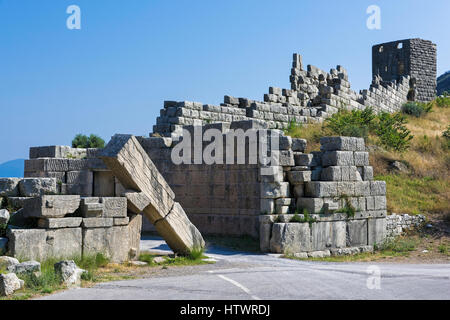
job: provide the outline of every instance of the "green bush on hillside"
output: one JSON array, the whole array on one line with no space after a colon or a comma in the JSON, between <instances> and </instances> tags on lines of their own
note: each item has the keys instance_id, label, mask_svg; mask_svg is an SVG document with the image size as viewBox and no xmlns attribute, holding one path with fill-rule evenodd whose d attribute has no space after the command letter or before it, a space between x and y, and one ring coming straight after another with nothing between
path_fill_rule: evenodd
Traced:
<instances>
[{"instance_id":1,"label":"green bush on hillside","mask_svg":"<svg viewBox=\"0 0 450 320\"><path fill-rule=\"evenodd\" d=\"M105 145L105 141L100 137L92 133L89 137L85 135L81 134L77 134L73 140L72 141L72 147L75 148L104 148Z\"/></svg>"},{"instance_id":2,"label":"green bush on hillside","mask_svg":"<svg viewBox=\"0 0 450 320\"><path fill-rule=\"evenodd\" d=\"M380 141L383 146L390 150L394 150L400 152L406 151L410 147L410 142L413 138L410 131L404 126L407 122L406 118L402 115L398 113L392 114L386 112L382 112L378 117L378 123L375 132Z\"/></svg>"},{"instance_id":3,"label":"green bush on hillside","mask_svg":"<svg viewBox=\"0 0 450 320\"><path fill-rule=\"evenodd\" d=\"M343 136L351 136L367 138L370 132L374 127L374 121L376 116L372 108L367 108L364 110L340 111L327 120L326 127L332 130L335 134Z\"/></svg>"},{"instance_id":4,"label":"green bush on hillside","mask_svg":"<svg viewBox=\"0 0 450 320\"><path fill-rule=\"evenodd\" d=\"M364 110L354 110L350 111L342 110L335 114L330 118L326 120L325 128L337 135L362 137L367 140L369 134L375 135L379 140L380 144L387 149L402 152L408 149L410 141L413 137L410 132L405 126L407 122L406 118L401 113L391 114L384 112L376 115L371 107Z\"/></svg>"},{"instance_id":5,"label":"green bush on hillside","mask_svg":"<svg viewBox=\"0 0 450 320\"><path fill-rule=\"evenodd\" d=\"M427 104L415 102L409 102L405 104L404 104L401 110L402 110L403 113L414 116L418 118L429 112L431 112L432 108L432 104Z\"/></svg>"}]
</instances>

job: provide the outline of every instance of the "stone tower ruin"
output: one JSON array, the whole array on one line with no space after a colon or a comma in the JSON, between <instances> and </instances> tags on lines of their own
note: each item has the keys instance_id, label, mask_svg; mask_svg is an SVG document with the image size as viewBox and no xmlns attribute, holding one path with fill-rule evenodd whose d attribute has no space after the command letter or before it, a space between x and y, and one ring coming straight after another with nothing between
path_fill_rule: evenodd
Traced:
<instances>
[{"instance_id":1,"label":"stone tower ruin","mask_svg":"<svg viewBox=\"0 0 450 320\"><path fill-rule=\"evenodd\" d=\"M415 38L374 45L372 48L372 73L373 77L379 76L384 81L399 81L401 77L410 76L411 89L407 100L413 100L421 102L428 102L434 99L436 94L437 78L437 49L436 45L430 41Z\"/></svg>"}]
</instances>

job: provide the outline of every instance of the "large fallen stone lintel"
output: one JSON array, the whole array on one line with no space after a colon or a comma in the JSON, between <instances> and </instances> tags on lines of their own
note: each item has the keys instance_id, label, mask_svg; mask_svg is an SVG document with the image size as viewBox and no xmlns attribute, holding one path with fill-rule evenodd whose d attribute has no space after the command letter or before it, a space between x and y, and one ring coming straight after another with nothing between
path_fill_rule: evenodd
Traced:
<instances>
[{"instance_id":1,"label":"large fallen stone lintel","mask_svg":"<svg viewBox=\"0 0 450 320\"><path fill-rule=\"evenodd\" d=\"M124 195L128 201L130 210L136 213L143 212L146 217L154 224L157 230L174 252L186 254L192 251L192 249L204 246L204 241L198 229L191 223L186 214L180 205L174 201L175 195L165 180L135 137L131 135L115 135L107 145L100 157L117 178L127 191Z\"/></svg>"}]
</instances>

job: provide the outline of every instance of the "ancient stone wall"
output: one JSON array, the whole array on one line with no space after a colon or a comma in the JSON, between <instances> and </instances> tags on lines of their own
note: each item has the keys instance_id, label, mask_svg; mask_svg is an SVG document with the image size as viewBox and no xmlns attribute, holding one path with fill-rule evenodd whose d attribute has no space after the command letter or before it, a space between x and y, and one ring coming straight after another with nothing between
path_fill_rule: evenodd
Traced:
<instances>
[{"instance_id":1,"label":"ancient stone wall","mask_svg":"<svg viewBox=\"0 0 450 320\"><path fill-rule=\"evenodd\" d=\"M309 64L304 70L301 55L294 54L290 78L291 88L285 89L274 87L269 87L269 93L264 95L264 101L256 101L245 98L237 98L230 96L224 96L224 103L218 106L196 102L182 101L165 101L153 130L153 134L170 137L172 133L178 134L184 125L199 125L215 123L228 123L245 120L264 120L270 129L285 129L292 123L302 124L313 123L319 123L341 109L364 109L371 106L376 112L384 111L391 112L399 111L402 105L406 102L409 89L409 76L399 77L394 81L383 81L379 77L375 77L369 89L363 90L358 93L352 90L349 81L347 72L341 65L327 72Z\"/></svg>"},{"instance_id":2,"label":"ancient stone wall","mask_svg":"<svg viewBox=\"0 0 450 320\"><path fill-rule=\"evenodd\" d=\"M296 145L306 145L306 141L286 138L291 141L292 159L290 164L282 163L283 174L273 174L273 182L266 182L263 188L266 192L262 194L261 205L265 214L260 217L260 242L262 251L298 254L309 254L320 251L320 254L341 254L350 250L367 250L367 246L383 242L386 236L386 185L384 181L373 181L373 170L369 163L369 157L362 138L342 137L326 137L321 139L321 151L305 154L298 150Z\"/></svg>"},{"instance_id":3,"label":"ancient stone wall","mask_svg":"<svg viewBox=\"0 0 450 320\"><path fill-rule=\"evenodd\" d=\"M387 216L386 222L387 222L386 226L387 230L387 236L394 237L402 234L406 230L416 227L420 227L424 224L426 220L423 215L417 215L413 216L406 214L402 215L394 214Z\"/></svg>"},{"instance_id":4,"label":"ancient stone wall","mask_svg":"<svg viewBox=\"0 0 450 320\"><path fill-rule=\"evenodd\" d=\"M384 81L400 81L402 76L410 76L412 91L409 96L410 100L414 100L422 102L428 102L434 99L436 95L437 77L437 46L430 41L419 39L407 39L386 43L380 44L373 46L372 51L373 60L372 65L372 71L373 77L379 76Z\"/></svg>"},{"instance_id":5,"label":"ancient stone wall","mask_svg":"<svg viewBox=\"0 0 450 320\"><path fill-rule=\"evenodd\" d=\"M10 255L19 259L43 261L52 258L67 258L71 259L101 253L108 257L114 262L121 262L136 259L139 254L139 245L142 222L141 216L132 214L127 211L127 199L119 197L80 197L80 195L62 195L58 192L56 178L27 178L23 179L9 178L0 178L0 201L7 218L1 223L8 225L6 234L2 235L5 244L1 251L6 251Z\"/></svg>"}]
</instances>

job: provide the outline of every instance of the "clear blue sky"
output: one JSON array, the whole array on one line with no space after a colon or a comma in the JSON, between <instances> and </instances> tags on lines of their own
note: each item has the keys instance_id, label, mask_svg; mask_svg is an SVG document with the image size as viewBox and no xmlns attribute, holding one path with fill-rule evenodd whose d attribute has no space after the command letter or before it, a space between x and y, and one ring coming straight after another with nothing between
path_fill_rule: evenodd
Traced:
<instances>
[{"instance_id":1,"label":"clear blue sky","mask_svg":"<svg viewBox=\"0 0 450 320\"><path fill-rule=\"evenodd\" d=\"M97 133L107 140L115 133L131 133L146 136L152 129L164 100L186 100L217 104L221 102L224 94L261 100L270 85L288 88L292 52L303 54L305 64L312 64L327 70L340 64L348 69L353 90L367 88L371 80L371 46L377 43L416 37L432 40L438 44L438 74L450 70L449 18L450 0L395 0L381 1L349 0L345 1L273 0L192 0L188 1L150 0L117 1L107 0L0 0L0 134L1 140L0 163L17 158L28 158L28 146L69 144L76 133ZM82 30L68 30L66 26L66 8L73 3L80 6L82 14ZM374 3L381 7L382 30L366 29L366 8Z\"/></svg>"}]
</instances>

